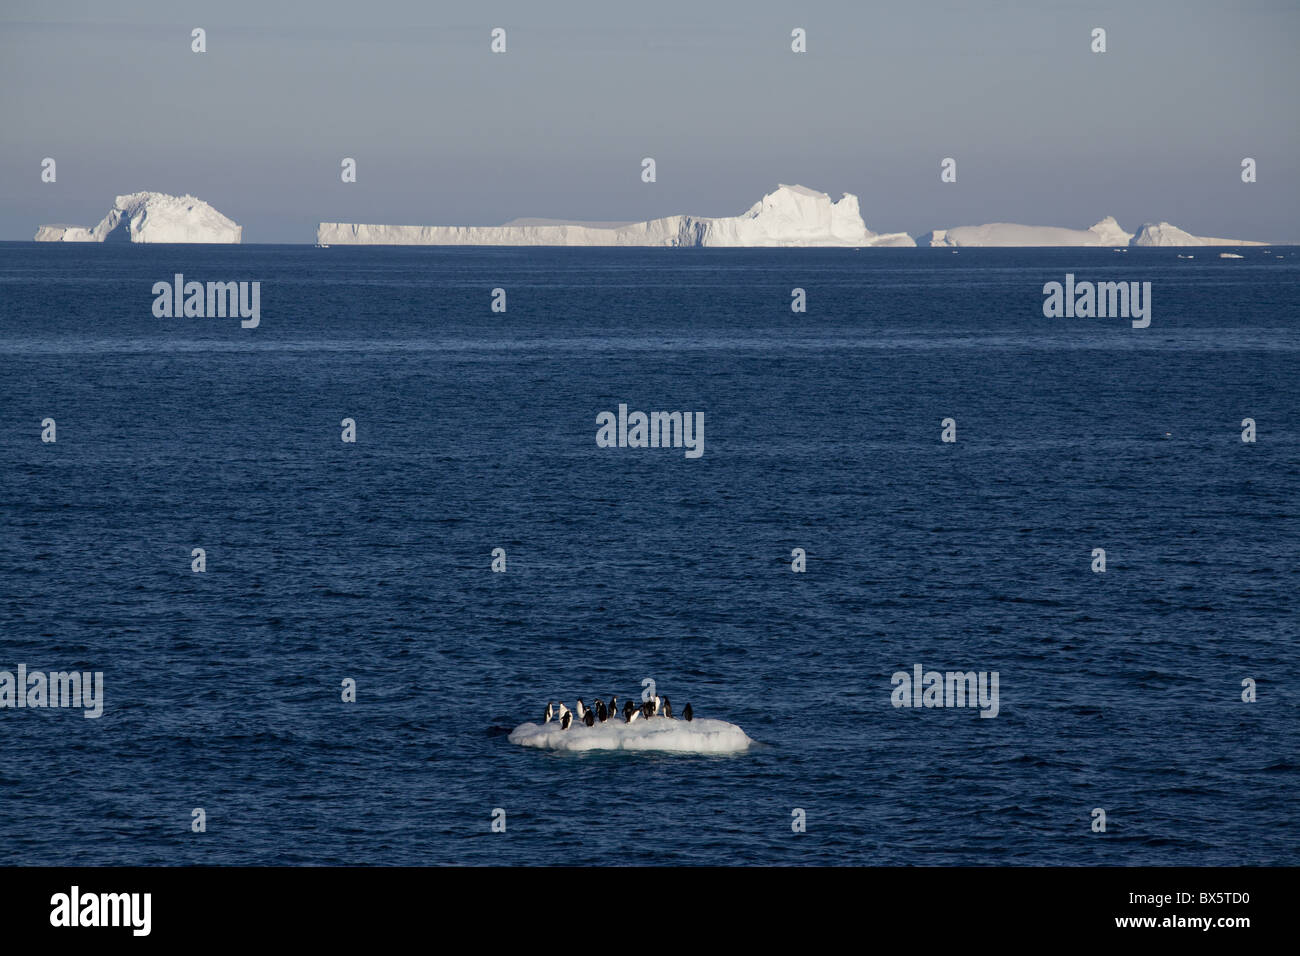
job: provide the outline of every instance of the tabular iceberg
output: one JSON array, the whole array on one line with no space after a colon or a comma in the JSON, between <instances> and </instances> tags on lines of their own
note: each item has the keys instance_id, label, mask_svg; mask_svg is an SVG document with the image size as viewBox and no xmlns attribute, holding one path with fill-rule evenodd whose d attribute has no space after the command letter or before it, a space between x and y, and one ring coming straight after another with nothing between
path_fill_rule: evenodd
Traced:
<instances>
[{"instance_id":1,"label":"tabular iceberg","mask_svg":"<svg viewBox=\"0 0 1300 956\"><path fill-rule=\"evenodd\" d=\"M1113 216L1108 216L1084 231L1057 227L1035 226L1001 222L936 230L921 236L918 245L934 247L1053 247L1085 246L1110 247L1128 245L1134 234L1124 232Z\"/></svg>"},{"instance_id":2,"label":"tabular iceberg","mask_svg":"<svg viewBox=\"0 0 1300 956\"><path fill-rule=\"evenodd\" d=\"M1268 243L1194 236L1166 222L1145 224L1137 234L1125 232L1113 217L1108 216L1086 230L1024 225L1001 222L936 230L919 237L918 245L934 247L1054 247L1087 246L1097 247L1210 246L1264 245Z\"/></svg>"},{"instance_id":3,"label":"tabular iceberg","mask_svg":"<svg viewBox=\"0 0 1300 956\"><path fill-rule=\"evenodd\" d=\"M1164 221L1157 223L1145 223L1132 241L1132 246L1151 247L1188 246L1259 246L1268 244L1262 242L1194 236Z\"/></svg>"},{"instance_id":4,"label":"tabular iceberg","mask_svg":"<svg viewBox=\"0 0 1300 956\"><path fill-rule=\"evenodd\" d=\"M116 197L113 209L93 228L59 225L41 225L34 237L36 241L85 242L126 241L141 243L241 243L242 228L208 204L190 195L178 197L156 192L138 192Z\"/></svg>"},{"instance_id":5,"label":"tabular iceberg","mask_svg":"<svg viewBox=\"0 0 1300 956\"><path fill-rule=\"evenodd\" d=\"M711 753L736 753L745 751L755 743L739 726L720 720L698 718L692 721L656 718L627 723L617 718L589 727L576 722L566 731L556 722L540 724L528 722L517 727L507 736L510 743L544 749L571 751L609 750L651 751L704 754Z\"/></svg>"},{"instance_id":6,"label":"tabular iceberg","mask_svg":"<svg viewBox=\"0 0 1300 956\"><path fill-rule=\"evenodd\" d=\"M318 244L423 245L476 245L732 247L824 247L915 246L915 242L905 233L878 234L868 231L861 217L857 196L847 193L837 202L826 194L802 186L780 185L742 215L723 219L679 215L638 223L592 223L516 220L498 227L414 226L320 223L317 234Z\"/></svg>"}]
</instances>

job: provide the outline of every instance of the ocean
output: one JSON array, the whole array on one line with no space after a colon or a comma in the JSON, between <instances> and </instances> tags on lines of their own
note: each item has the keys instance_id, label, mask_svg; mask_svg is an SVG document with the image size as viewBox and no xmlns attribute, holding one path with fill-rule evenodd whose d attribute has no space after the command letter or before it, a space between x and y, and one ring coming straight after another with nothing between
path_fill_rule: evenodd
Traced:
<instances>
[{"instance_id":1,"label":"ocean","mask_svg":"<svg viewBox=\"0 0 1300 956\"><path fill-rule=\"evenodd\" d=\"M0 860L7 864L464 864L473 865L842 864L1221 865L1300 863L1296 590L1300 587L1300 248L1243 249L1240 261L1171 249L754 250L221 247L1 243L0 264L0 670L103 672L102 717L74 708L0 708ZM646 677L680 709L738 724L757 744L737 754L557 753L512 745L506 735L553 701L638 696ZM1078 280L1151 282L1149 328L1121 318L1045 318L1043 285ZM628 410L703 412L703 454L675 448L597 447L597 415ZM156 318L154 283L188 280L260 282L260 318ZM917 668L999 675L996 717L972 707L896 707L894 676Z\"/></svg>"}]
</instances>

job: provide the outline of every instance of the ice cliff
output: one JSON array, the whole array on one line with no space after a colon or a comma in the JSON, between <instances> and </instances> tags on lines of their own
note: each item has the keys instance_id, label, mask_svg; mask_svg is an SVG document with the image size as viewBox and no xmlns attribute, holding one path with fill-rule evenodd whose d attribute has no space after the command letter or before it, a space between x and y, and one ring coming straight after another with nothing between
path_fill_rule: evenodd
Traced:
<instances>
[{"instance_id":1,"label":"ice cliff","mask_svg":"<svg viewBox=\"0 0 1300 956\"><path fill-rule=\"evenodd\" d=\"M35 241L89 242L126 241L141 243L241 243L242 228L208 204L190 195L178 197L156 192L139 192L115 197L114 208L93 228L59 225L41 225L35 236Z\"/></svg>"},{"instance_id":2,"label":"ice cliff","mask_svg":"<svg viewBox=\"0 0 1300 956\"><path fill-rule=\"evenodd\" d=\"M914 241L904 233L878 234L870 232L861 218L857 196L846 193L835 202L827 194L800 186L780 185L742 215L723 219L680 215L636 223L591 223L518 220L499 226L415 226L320 223L316 241L321 244L436 245L645 246L688 247L915 246Z\"/></svg>"}]
</instances>

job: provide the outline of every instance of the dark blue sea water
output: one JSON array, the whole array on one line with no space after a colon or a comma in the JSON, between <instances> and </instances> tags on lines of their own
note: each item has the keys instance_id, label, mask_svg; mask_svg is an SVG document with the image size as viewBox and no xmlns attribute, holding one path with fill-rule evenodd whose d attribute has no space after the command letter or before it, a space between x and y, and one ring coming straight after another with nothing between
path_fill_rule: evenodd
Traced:
<instances>
[{"instance_id":1,"label":"dark blue sea water","mask_svg":"<svg viewBox=\"0 0 1300 956\"><path fill-rule=\"evenodd\" d=\"M38 245L0 244L0 669L103 671L106 703L99 720L75 710L0 710L0 864L1298 864L1297 590L1300 543L1300 259L1295 248L1178 260L1174 250L511 250ZM737 723L762 745L742 755L556 754L513 746L505 734L555 699L634 694L647 676L680 707ZM1042 317L1042 285L1070 272L1082 279L1151 281L1153 322ZM705 412L705 453L595 447L595 416L618 407ZM262 321L154 318L152 285L180 271L187 279L260 281ZM891 674L924 668L999 672L1000 710L893 708ZM807 290L808 313L791 314L791 288ZM507 289L507 313L490 312L492 288ZM357 420L358 442L340 442L342 418ZM494 547L507 549L507 573L489 571ZM957 443L939 441L944 417L957 420ZM206 548L207 572L189 570L193 547ZM807 573L791 573L794 547L807 549ZM494 807L507 810L507 833L490 832ZM57 443L40 441L43 418L57 420ZM340 682L357 680L358 702L342 703ZM807 811L807 833L792 833L791 809ZM205 808L207 832L190 832L193 808ZM1257 421L1258 442L1240 441L1245 417ZM1091 832L1093 808L1106 809L1107 832ZM1258 701L1241 701L1244 678L1257 680ZM1105 574L1089 569L1096 547L1107 551Z\"/></svg>"}]
</instances>

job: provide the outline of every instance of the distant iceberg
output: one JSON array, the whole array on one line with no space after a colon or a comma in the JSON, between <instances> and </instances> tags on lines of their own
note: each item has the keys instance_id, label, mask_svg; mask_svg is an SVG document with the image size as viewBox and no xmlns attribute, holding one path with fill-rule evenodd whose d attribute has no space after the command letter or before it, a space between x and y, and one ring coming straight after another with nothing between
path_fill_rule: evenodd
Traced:
<instances>
[{"instance_id":1,"label":"distant iceberg","mask_svg":"<svg viewBox=\"0 0 1300 956\"><path fill-rule=\"evenodd\" d=\"M1197 246L1260 246L1269 244L1263 242L1195 236L1166 222L1144 224L1133 240L1131 245L1144 247Z\"/></svg>"},{"instance_id":2,"label":"distant iceberg","mask_svg":"<svg viewBox=\"0 0 1300 956\"><path fill-rule=\"evenodd\" d=\"M1001 222L936 230L919 237L918 245L934 247L1058 247L1083 246L1111 247L1128 245L1134 234L1123 231L1113 216L1107 216L1086 230L1014 224Z\"/></svg>"},{"instance_id":3,"label":"distant iceberg","mask_svg":"<svg viewBox=\"0 0 1300 956\"><path fill-rule=\"evenodd\" d=\"M1086 230L1004 223L995 223L935 230L918 238L918 245L936 247L1068 247L1082 246L1103 247L1194 246L1231 246L1264 245L1268 243L1194 236L1166 222L1147 223L1135 234L1124 231L1113 217L1107 216Z\"/></svg>"},{"instance_id":4,"label":"distant iceberg","mask_svg":"<svg viewBox=\"0 0 1300 956\"><path fill-rule=\"evenodd\" d=\"M829 195L802 186L780 185L739 217L717 218L677 215L645 222L623 223L590 223L519 219L501 226L417 226L320 223L316 237L319 245L472 245L734 247L838 247L915 246L913 239L905 233L876 234L868 230L861 216L857 197L847 192L836 202Z\"/></svg>"},{"instance_id":5,"label":"distant iceberg","mask_svg":"<svg viewBox=\"0 0 1300 956\"><path fill-rule=\"evenodd\" d=\"M242 228L208 204L190 195L178 197L156 192L138 192L116 197L113 209L93 228L61 225L41 225L36 232L35 241L82 242L128 241L138 243L241 243Z\"/></svg>"},{"instance_id":6,"label":"distant iceberg","mask_svg":"<svg viewBox=\"0 0 1300 956\"><path fill-rule=\"evenodd\" d=\"M706 754L743 752L755 743L739 726L716 719L696 719L691 721L653 717L628 723L617 718L588 727L575 721L568 730L562 729L558 721L539 724L529 722L516 727L507 739L514 744L544 749L570 751L609 750L652 751Z\"/></svg>"}]
</instances>

